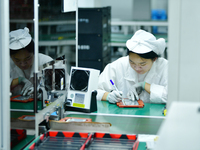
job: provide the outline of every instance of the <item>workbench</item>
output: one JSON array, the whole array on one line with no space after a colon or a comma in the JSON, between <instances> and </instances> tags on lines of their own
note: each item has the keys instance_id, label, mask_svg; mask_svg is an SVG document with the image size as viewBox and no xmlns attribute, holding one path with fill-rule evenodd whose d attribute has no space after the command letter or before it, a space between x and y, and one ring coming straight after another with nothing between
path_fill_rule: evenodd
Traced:
<instances>
[{"instance_id":1,"label":"workbench","mask_svg":"<svg viewBox=\"0 0 200 150\"><path fill-rule=\"evenodd\" d=\"M147 134L156 135L161 124L165 117L164 118L163 112L165 105L166 104L159 104L145 103L145 106L142 108L119 108L117 105L113 104L108 103L110 102L104 101L97 101L97 111L90 113L85 113L73 111L66 111L64 115L66 115L63 117L76 117L91 118L93 122L108 122L112 124L110 128L110 133L129 134ZM139 145L138 150L142 150L145 149L146 143L142 142Z\"/></svg>"},{"instance_id":2,"label":"workbench","mask_svg":"<svg viewBox=\"0 0 200 150\"><path fill-rule=\"evenodd\" d=\"M111 133L130 134L157 134L157 132L164 118L163 112L165 104L157 104L145 103L145 104L144 108L119 108L117 105L108 103L107 101L97 101L98 110L96 112L90 113L83 113L79 112L67 111L65 113L65 117L76 117L87 118L91 118L93 122L108 122L112 124L113 125L109 128Z\"/></svg>"}]
</instances>

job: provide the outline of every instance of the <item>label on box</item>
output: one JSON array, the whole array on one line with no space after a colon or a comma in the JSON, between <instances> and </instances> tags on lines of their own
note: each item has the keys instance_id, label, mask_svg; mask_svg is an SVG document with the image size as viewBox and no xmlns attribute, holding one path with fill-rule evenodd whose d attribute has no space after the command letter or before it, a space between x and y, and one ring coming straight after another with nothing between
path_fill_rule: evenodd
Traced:
<instances>
[{"instance_id":1,"label":"label on box","mask_svg":"<svg viewBox=\"0 0 200 150\"><path fill-rule=\"evenodd\" d=\"M85 104L73 103L73 105L74 107L85 108Z\"/></svg>"}]
</instances>

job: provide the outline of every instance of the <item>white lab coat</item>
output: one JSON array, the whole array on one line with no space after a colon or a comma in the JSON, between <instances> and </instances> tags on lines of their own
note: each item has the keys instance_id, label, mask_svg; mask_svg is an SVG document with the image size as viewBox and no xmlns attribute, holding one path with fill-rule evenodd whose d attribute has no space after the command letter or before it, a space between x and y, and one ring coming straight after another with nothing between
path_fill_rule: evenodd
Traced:
<instances>
[{"instance_id":1,"label":"white lab coat","mask_svg":"<svg viewBox=\"0 0 200 150\"><path fill-rule=\"evenodd\" d=\"M104 70L99 76L97 100L101 100L105 92L110 92L114 89L110 82L111 78L118 89L118 90L123 92L123 98L126 98L128 92L132 85L133 85L138 82L138 80L139 74L136 73L134 69L132 69L129 63L129 56L124 56L126 57L122 57L115 61L107 65ZM151 68L144 78L144 81L150 84L151 84L150 90L150 94L144 90L139 96L142 101L143 99L143 102L150 103L150 102L155 103L166 103L167 101L168 89L167 91L168 83L168 62L166 59L162 58L158 58L153 64Z\"/></svg>"},{"instance_id":2,"label":"white lab coat","mask_svg":"<svg viewBox=\"0 0 200 150\"><path fill-rule=\"evenodd\" d=\"M10 61L10 85L12 81L12 80L19 77L24 77L31 81L33 84L33 80L34 66L34 62L30 70L30 76L26 77L28 76L25 76L24 72L17 66L15 64L11 58ZM38 66L40 66L48 62L54 60L51 57L40 53L38 55ZM19 91L19 88L18 89Z\"/></svg>"}]
</instances>

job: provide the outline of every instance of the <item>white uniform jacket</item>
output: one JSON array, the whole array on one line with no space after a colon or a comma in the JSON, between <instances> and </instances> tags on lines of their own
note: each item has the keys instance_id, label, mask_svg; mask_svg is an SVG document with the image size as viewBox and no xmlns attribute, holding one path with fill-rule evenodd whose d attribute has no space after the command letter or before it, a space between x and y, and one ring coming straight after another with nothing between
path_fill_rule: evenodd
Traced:
<instances>
[{"instance_id":1,"label":"white uniform jacket","mask_svg":"<svg viewBox=\"0 0 200 150\"><path fill-rule=\"evenodd\" d=\"M126 98L129 90L131 86L138 82L138 74L134 71L136 70L132 69L129 63L129 56L124 56L126 57L122 57L115 61L109 64L105 67L103 72L100 74L98 84L98 89L97 100L101 100L105 92L110 92L114 89L111 83L110 82L110 78L114 83L118 90L123 92L123 98ZM142 101L149 103L149 102L156 103L166 103L167 101L168 89L168 62L166 59L162 58L158 58L153 64L150 70L146 75L144 79L144 81L150 84L151 84L150 90L150 94L144 90L139 96Z\"/></svg>"},{"instance_id":2,"label":"white uniform jacket","mask_svg":"<svg viewBox=\"0 0 200 150\"><path fill-rule=\"evenodd\" d=\"M25 75L23 71L17 66L15 64L11 58L10 61L10 83L11 83L13 79L20 77L25 77ZM38 55L38 66L40 66L48 62L53 60L51 57L40 53ZM30 76L25 78L29 79L27 80L30 80L33 76L34 69L34 65L32 65L30 73Z\"/></svg>"}]
</instances>

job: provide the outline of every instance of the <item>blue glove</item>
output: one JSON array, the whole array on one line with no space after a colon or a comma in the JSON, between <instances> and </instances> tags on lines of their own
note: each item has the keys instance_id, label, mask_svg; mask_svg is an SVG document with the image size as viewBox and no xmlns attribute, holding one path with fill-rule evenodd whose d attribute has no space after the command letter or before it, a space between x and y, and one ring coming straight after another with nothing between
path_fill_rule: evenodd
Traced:
<instances>
[{"instance_id":1,"label":"blue glove","mask_svg":"<svg viewBox=\"0 0 200 150\"><path fill-rule=\"evenodd\" d=\"M110 102L111 103L116 103L121 101L122 99L122 91L118 91L120 92L113 90L115 91L110 92L107 96L106 100Z\"/></svg>"},{"instance_id":2,"label":"blue glove","mask_svg":"<svg viewBox=\"0 0 200 150\"><path fill-rule=\"evenodd\" d=\"M140 82L138 83L137 83L132 86L127 94L127 97L132 100L135 101L135 100L139 100L139 96L141 93L145 88L145 82Z\"/></svg>"}]
</instances>

